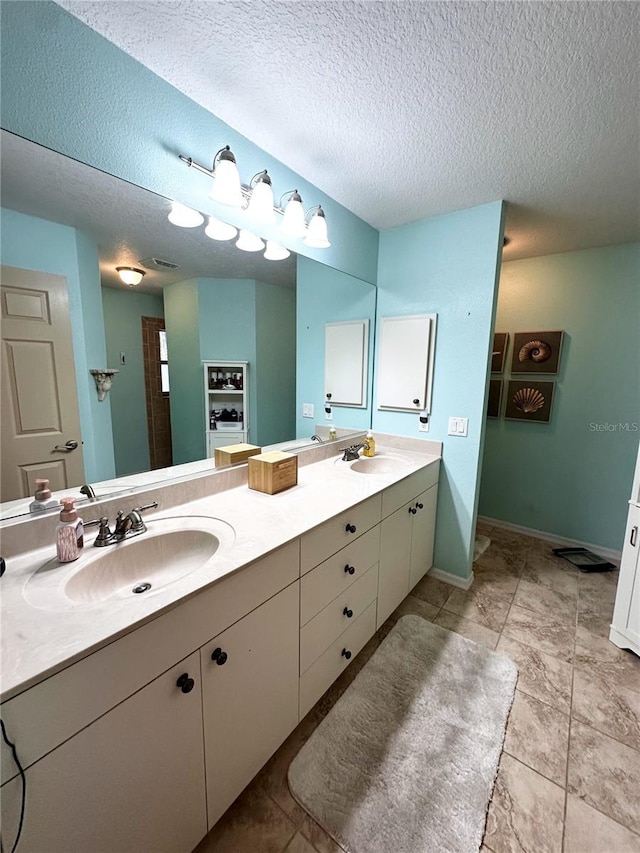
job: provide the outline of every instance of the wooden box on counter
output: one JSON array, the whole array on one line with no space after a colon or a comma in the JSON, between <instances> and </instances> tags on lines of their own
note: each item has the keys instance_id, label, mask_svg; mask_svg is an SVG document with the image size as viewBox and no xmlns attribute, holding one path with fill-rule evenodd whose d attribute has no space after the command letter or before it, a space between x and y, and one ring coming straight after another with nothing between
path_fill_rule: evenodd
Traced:
<instances>
[{"instance_id":1,"label":"wooden box on counter","mask_svg":"<svg viewBox=\"0 0 640 853\"><path fill-rule=\"evenodd\" d=\"M268 494L275 494L297 484L298 466L298 459L296 455L278 451L273 451L248 458L248 487Z\"/></svg>"},{"instance_id":2,"label":"wooden box on counter","mask_svg":"<svg viewBox=\"0 0 640 853\"><path fill-rule=\"evenodd\" d=\"M238 443L240 444L228 445L214 449L215 467L236 464L244 462L250 457L260 454L262 448L246 443Z\"/></svg>"}]
</instances>

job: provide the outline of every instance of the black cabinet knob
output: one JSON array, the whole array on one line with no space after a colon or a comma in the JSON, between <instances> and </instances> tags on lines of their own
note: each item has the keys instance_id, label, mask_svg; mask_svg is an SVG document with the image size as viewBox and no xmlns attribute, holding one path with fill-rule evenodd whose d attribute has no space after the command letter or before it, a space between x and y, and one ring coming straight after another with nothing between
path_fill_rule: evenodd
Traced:
<instances>
[{"instance_id":1,"label":"black cabinet knob","mask_svg":"<svg viewBox=\"0 0 640 853\"><path fill-rule=\"evenodd\" d=\"M414 514L414 516L417 512L417 509L413 507L410 507L408 511L409 511L410 514Z\"/></svg>"},{"instance_id":2,"label":"black cabinet knob","mask_svg":"<svg viewBox=\"0 0 640 853\"><path fill-rule=\"evenodd\" d=\"M352 618L353 614L353 611L347 607L345 607L343 611L343 615L344 615L348 618Z\"/></svg>"},{"instance_id":3,"label":"black cabinet knob","mask_svg":"<svg viewBox=\"0 0 640 853\"><path fill-rule=\"evenodd\" d=\"M418 398L416 398L413 400L413 404L415 405L419 405L419 401L420 402Z\"/></svg>"},{"instance_id":4,"label":"black cabinet knob","mask_svg":"<svg viewBox=\"0 0 640 853\"><path fill-rule=\"evenodd\" d=\"M228 658L227 653L223 651L219 646L212 652L211 658L217 665L221 666L225 664Z\"/></svg>"},{"instance_id":5,"label":"black cabinet knob","mask_svg":"<svg viewBox=\"0 0 640 853\"><path fill-rule=\"evenodd\" d=\"M189 677L188 673L184 673L177 678L176 686L180 688L183 693L188 693L192 691L194 687L195 683L194 679Z\"/></svg>"},{"instance_id":6,"label":"black cabinet knob","mask_svg":"<svg viewBox=\"0 0 640 853\"><path fill-rule=\"evenodd\" d=\"M348 564L344 567L345 574L346 573L353 575L355 572L355 567Z\"/></svg>"},{"instance_id":7,"label":"black cabinet knob","mask_svg":"<svg viewBox=\"0 0 640 853\"><path fill-rule=\"evenodd\" d=\"M348 660L352 657L352 655L351 651L350 651L345 648L344 647L341 654L344 657Z\"/></svg>"},{"instance_id":8,"label":"black cabinet knob","mask_svg":"<svg viewBox=\"0 0 640 853\"><path fill-rule=\"evenodd\" d=\"M345 529L347 533L352 533L352 534L356 532L356 526L351 524L347 524Z\"/></svg>"},{"instance_id":9,"label":"black cabinet knob","mask_svg":"<svg viewBox=\"0 0 640 853\"><path fill-rule=\"evenodd\" d=\"M423 509L423 504L421 502L417 502L416 504L416 508L420 510Z\"/></svg>"}]
</instances>

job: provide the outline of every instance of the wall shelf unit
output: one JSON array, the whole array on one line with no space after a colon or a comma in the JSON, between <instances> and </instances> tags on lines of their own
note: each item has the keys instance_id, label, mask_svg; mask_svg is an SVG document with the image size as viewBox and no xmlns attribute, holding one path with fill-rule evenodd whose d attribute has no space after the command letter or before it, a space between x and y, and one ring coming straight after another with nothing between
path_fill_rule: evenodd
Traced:
<instances>
[{"instance_id":1,"label":"wall shelf unit","mask_svg":"<svg viewBox=\"0 0 640 853\"><path fill-rule=\"evenodd\" d=\"M238 361L216 360L203 362L204 376L205 411L205 426L207 457L213 459L215 449L228 445L248 442L249 434L248 407L248 361Z\"/></svg>"}]
</instances>

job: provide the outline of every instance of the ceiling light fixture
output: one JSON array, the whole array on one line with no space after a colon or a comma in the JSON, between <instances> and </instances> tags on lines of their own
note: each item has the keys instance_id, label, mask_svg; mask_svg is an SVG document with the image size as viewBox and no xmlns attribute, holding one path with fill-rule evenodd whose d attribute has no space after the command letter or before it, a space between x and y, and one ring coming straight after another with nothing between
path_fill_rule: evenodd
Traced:
<instances>
[{"instance_id":1,"label":"ceiling light fixture","mask_svg":"<svg viewBox=\"0 0 640 853\"><path fill-rule=\"evenodd\" d=\"M127 266L118 266L116 269L122 282L130 287L138 285L142 280L146 273L140 269Z\"/></svg>"},{"instance_id":2,"label":"ceiling light fixture","mask_svg":"<svg viewBox=\"0 0 640 853\"><path fill-rule=\"evenodd\" d=\"M265 243L261 238L251 232L250 232L241 228L239 237L235 244L238 249L249 252L255 252L260 251L265 248Z\"/></svg>"},{"instance_id":3,"label":"ceiling light fixture","mask_svg":"<svg viewBox=\"0 0 640 853\"><path fill-rule=\"evenodd\" d=\"M290 252L284 247L274 241L267 240L266 248L264 255L265 259L275 261L283 260L290 256Z\"/></svg>"},{"instance_id":4,"label":"ceiling light fixture","mask_svg":"<svg viewBox=\"0 0 640 853\"><path fill-rule=\"evenodd\" d=\"M170 213L168 214L168 218L171 223L179 227L191 228L199 226L204 222L204 218L201 213L186 206L180 203L173 201Z\"/></svg>"},{"instance_id":5,"label":"ceiling light fixture","mask_svg":"<svg viewBox=\"0 0 640 853\"><path fill-rule=\"evenodd\" d=\"M208 169L185 155L179 155L180 160L213 179L212 199L221 203L243 208L255 221L270 223L274 221L276 213L282 216L281 232L290 237L305 238L305 245L316 248L326 248L331 245L328 239L325 211L318 205L311 208L305 213L300 195L297 190L291 190L283 194L278 205L274 205L272 181L266 170L256 173L247 186L241 183L235 157L228 145L216 152L212 169ZM288 196L286 207L282 206Z\"/></svg>"},{"instance_id":6,"label":"ceiling light fixture","mask_svg":"<svg viewBox=\"0 0 640 853\"><path fill-rule=\"evenodd\" d=\"M211 239L219 241L224 241L232 239L237 235L238 231L234 226L216 218L210 215L208 223L205 229L205 234Z\"/></svg>"}]
</instances>

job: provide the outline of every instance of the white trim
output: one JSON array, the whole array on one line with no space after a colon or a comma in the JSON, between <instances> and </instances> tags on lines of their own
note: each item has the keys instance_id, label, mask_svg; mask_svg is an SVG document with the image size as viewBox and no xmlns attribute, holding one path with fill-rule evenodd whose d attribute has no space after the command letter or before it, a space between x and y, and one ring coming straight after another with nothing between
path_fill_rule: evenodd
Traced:
<instances>
[{"instance_id":1,"label":"white trim","mask_svg":"<svg viewBox=\"0 0 640 853\"><path fill-rule=\"evenodd\" d=\"M621 551L604 547L600 545L570 538L561 536L550 532L542 531L524 526L515 524L498 519L482 516L478 516L478 520L488 525L509 530L536 538L546 540L559 545L584 547L613 562L619 564L622 556Z\"/></svg>"},{"instance_id":2,"label":"white trim","mask_svg":"<svg viewBox=\"0 0 640 853\"><path fill-rule=\"evenodd\" d=\"M619 648L632 650L635 654L640 656L640 645L632 639L623 631L619 631L612 625L610 628L609 640Z\"/></svg>"},{"instance_id":3,"label":"white trim","mask_svg":"<svg viewBox=\"0 0 640 853\"><path fill-rule=\"evenodd\" d=\"M468 578L463 578L457 575L444 571L434 566L428 572L429 576L464 590L468 590L472 586L474 579L474 575L473 570Z\"/></svg>"}]
</instances>

